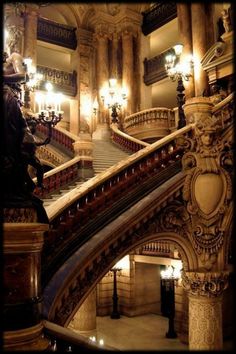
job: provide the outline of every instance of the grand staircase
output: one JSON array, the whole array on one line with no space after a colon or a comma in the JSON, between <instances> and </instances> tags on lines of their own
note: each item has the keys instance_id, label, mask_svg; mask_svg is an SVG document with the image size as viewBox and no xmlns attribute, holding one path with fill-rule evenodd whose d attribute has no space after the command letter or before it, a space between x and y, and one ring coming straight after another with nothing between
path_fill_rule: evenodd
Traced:
<instances>
[{"instance_id":1,"label":"grand staircase","mask_svg":"<svg viewBox=\"0 0 236 354\"><path fill-rule=\"evenodd\" d=\"M129 157L133 153L122 150L109 140L104 141L102 140L97 140L93 139L94 146L93 155L93 162L94 176L95 176L104 171L110 167L123 160ZM63 195L76 188L80 187L86 180L78 180L69 184L58 191L42 199L44 207L46 207Z\"/></svg>"}]
</instances>

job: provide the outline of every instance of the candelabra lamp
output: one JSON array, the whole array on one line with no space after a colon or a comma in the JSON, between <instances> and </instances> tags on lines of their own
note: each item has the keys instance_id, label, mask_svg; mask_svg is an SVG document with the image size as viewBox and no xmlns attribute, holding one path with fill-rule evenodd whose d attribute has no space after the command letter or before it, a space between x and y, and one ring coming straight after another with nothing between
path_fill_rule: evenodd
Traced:
<instances>
[{"instance_id":1,"label":"candelabra lamp","mask_svg":"<svg viewBox=\"0 0 236 354\"><path fill-rule=\"evenodd\" d=\"M109 87L101 90L101 98L105 107L107 107L112 110L111 111L111 122L114 123L118 123L119 121L119 113L124 105L126 101L127 97L127 94L125 90L120 90L117 85L117 80L113 78L109 80Z\"/></svg>"},{"instance_id":2,"label":"candelabra lamp","mask_svg":"<svg viewBox=\"0 0 236 354\"><path fill-rule=\"evenodd\" d=\"M185 89L183 81L189 81L189 79L192 75L193 61L192 57L188 57L190 58L184 62L181 62L181 57L183 46L182 44L178 44L173 47L175 55L170 54L165 57L166 61L165 68L167 72L168 77L173 81L177 81L177 97L178 113L179 117L178 122L178 130L186 125L186 120L185 115L183 109L183 105L185 102L185 95L184 93Z\"/></svg>"},{"instance_id":3,"label":"candelabra lamp","mask_svg":"<svg viewBox=\"0 0 236 354\"><path fill-rule=\"evenodd\" d=\"M30 127L32 132L35 133L37 125L42 125L47 127L47 136L44 141L38 142L35 144L39 146L49 144L51 140L52 134L52 129L61 121L63 117L63 113L60 109L61 102L63 97L61 93L53 93L53 87L51 83L46 83L46 88L47 92L46 94L36 93L36 100L38 104L38 113L29 115L27 121Z\"/></svg>"},{"instance_id":4,"label":"candelabra lamp","mask_svg":"<svg viewBox=\"0 0 236 354\"><path fill-rule=\"evenodd\" d=\"M118 319L120 318L120 314L118 310L118 302L117 285L117 275L121 270L121 268L118 268L114 267L111 269L111 273L113 276L113 294L112 298L113 302L113 307L112 312L110 316L113 319Z\"/></svg>"},{"instance_id":5,"label":"candelabra lamp","mask_svg":"<svg viewBox=\"0 0 236 354\"><path fill-rule=\"evenodd\" d=\"M165 270L161 271L161 282L162 286L165 290L164 293L166 304L166 314L168 318L168 332L166 333L166 337L169 338L175 338L178 336L177 335L174 328L175 308L175 283L178 281L179 277L179 273L175 271L175 269L171 266L170 266Z\"/></svg>"}]
</instances>

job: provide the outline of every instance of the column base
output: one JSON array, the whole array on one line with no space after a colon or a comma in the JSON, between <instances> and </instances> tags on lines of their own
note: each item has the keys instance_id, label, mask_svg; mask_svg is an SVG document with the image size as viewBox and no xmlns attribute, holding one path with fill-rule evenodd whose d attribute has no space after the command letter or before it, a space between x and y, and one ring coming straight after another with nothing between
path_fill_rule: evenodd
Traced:
<instances>
[{"instance_id":1,"label":"column base","mask_svg":"<svg viewBox=\"0 0 236 354\"><path fill-rule=\"evenodd\" d=\"M50 345L50 341L43 336L43 327L42 322L36 326L21 330L11 331L7 331L3 333L3 351L43 351L49 349Z\"/></svg>"},{"instance_id":2,"label":"column base","mask_svg":"<svg viewBox=\"0 0 236 354\"><path fill-rule=\"evenodd\" d=\"M120 318L120 314L118 313L112 313L110 316L111 319L119 319Z\"/></svg>"}]
</instances>

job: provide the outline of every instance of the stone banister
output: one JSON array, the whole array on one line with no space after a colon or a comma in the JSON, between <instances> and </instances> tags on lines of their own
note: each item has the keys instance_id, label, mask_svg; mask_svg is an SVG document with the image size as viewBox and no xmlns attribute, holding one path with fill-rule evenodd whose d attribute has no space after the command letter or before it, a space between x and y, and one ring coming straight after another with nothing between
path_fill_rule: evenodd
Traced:
<instances>
[{"instance_id":1,"label":"stone banister","mask_svg":"<svg viewBox=\"0 0 236 354\"><path fill-rule=\"evenodd\" d=\"M130 115L124 118L124 129L126 130L130 127L137 125L142 124L149 122L150 123L155 121L159 121L163 119L167 121L168 127L173 127L171 126L175 125L174 113L172 109L169 109L165 107L155 107L157 108L146 109Z\"/></svg>"},{"instance_id":2,"label":"stone banister","mask_svg":"<svg viewBox=\"0 0 236 354\"><path fill-rule=\"evenodd\" d=\"M69 152L69 153L74 155L74 149L73 144L79 139L78 136L75 135L64 129L60 127L55 127L57 128L52 128L52 134L51 141L55 143L60 145L60 147L64 149ZM37 128L37 129L41 134L46 135L47 135L47 127L43 126L44 125L39 125Z\"/></svg>"},{"instance_id":3,"label":"stone banister","mask_svg":"<svg viewBox=\"0 0 236 354\"><path fill-rule=\"evenodd\" d=\"M118 128L116 124L111 124L111 132L112 130L111 138L114 143L119 145L121 148L129 151L136 152L150 145L149 143L144 142L129 135L123 132Z\"/></svg>"},{"instance_id":4,"label":"stone banister","mask_svg":"<svg viewBox=\"0 0 236 354\"><path fill-rule=\"evenodd\" d=\"M43 181L44 187L45 188L41 189L37 187L34 192L34 194L35 194L41 198L43 198L52 193L58 190L62 187L77 179L78 175L78 171L80 160L81 160L79 156L76 157L53 169L52 170L45 173ZM36 182L36 178L34 178L34 182Z\"/></svg>"},{"instance_id":5,"label":"stone banister","mask_svg":"<svg viewBox=\"0 0 236 354\"><path fill-rule=\"evenodd\" d=\"M105 171L87 181L76 191L74 190L64 195L50 205L46 208L47 214L51 222L64 211L68 208L74 203L78 203L79 199L87 196L90 192L94 192L99 187L103 189L105 188L105 184L109 184L112 185L112 179L114 183L114 178L118 178L118 176L124 175L126 179L128 173L133 174L132 169L134 165L138 165L140 170L141 166L142 168L141 163L147 163L148 159L152 154L154 159L155 154L160 154L160 157L156 156L157 159L165 158L169 154L177 148L172 146L175 145L175 141L177 137L184 134L189 134L192 130L195 124L189 124L189 125L178 130L161 139L155 143L151 144L145 148L135 153L126 160L128 161L122 161L111 167Z\"/></svg>"},{"instance_id":6,"label":"stone banister","mask_svg":"<svg viewBox=\"0 0 236 354\"><path fill-rule=\"evenodd\" d=\"M174 109L170 109L165 107L155 107L157 108L146 109L128 116L124 118L123 128L126 133L138 139L152 142L165 136L171 133L176 128L176 124L175 113Z\"/></svg>"}]
</instances>

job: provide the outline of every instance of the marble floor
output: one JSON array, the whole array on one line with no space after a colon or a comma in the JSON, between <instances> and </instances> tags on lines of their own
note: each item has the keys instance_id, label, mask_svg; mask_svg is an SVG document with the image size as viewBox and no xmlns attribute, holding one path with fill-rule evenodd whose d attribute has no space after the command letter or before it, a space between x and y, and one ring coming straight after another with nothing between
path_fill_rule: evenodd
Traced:
<instances>
[{"instance_id":1,"label":"marble floor","mask_svg":"<svg viewBox=\"0 0 236 354\"><path fill-rule=\"evenodd\" d=\"M188 345L181 343L178 338L172 339L168 339L165 335L168 329L168 319L165 317L153 314L143 315L144 316L127 317L122 315L119 319L111 319L110 316L98 317L96 319L97 327L96 331L84 332L73 330L95 342L97 346L108 350L135 351L189 351ZM234 346L232 341L226 341L224 344L223 351L233 351Z\"/></svg>"},{"instance_id":2,"label":"marble floor","mask_svg":"<svg viewBox=\"0 0 236 354\"><path fill-rule=\"evenodd\" d=\"M122 351L124 350L137 351L141 350L146 351L161 351L165 350L184 351L188 350L188 345L181 343L179 339L168 339L165 335L168 329L168 319L165 317L152 314L132 317L121 316L120 319L112 319L108 316L101 317L97 317L97 327L96 331L88 333L80 333L95 341L99 346L103 345L104 349L108 346Z\"/></svg>"}]
</instances>

